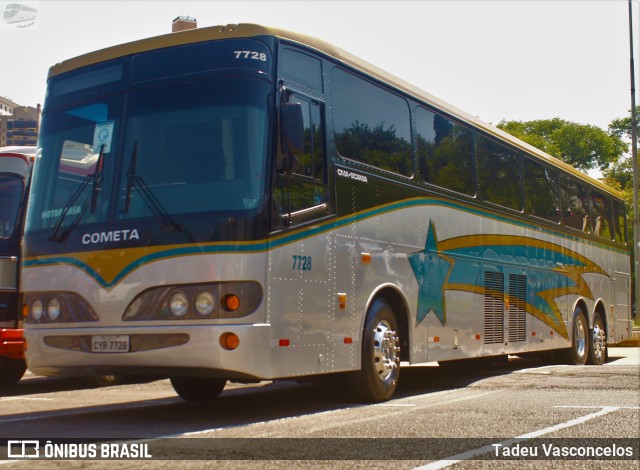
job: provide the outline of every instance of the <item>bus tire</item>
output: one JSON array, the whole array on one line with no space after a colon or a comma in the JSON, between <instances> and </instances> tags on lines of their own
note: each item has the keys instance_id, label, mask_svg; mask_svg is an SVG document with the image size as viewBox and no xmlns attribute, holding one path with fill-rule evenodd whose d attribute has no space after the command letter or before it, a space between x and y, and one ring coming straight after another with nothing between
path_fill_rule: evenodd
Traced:
<instances>
[{"instance_id":1,"label":"bus tire","mask_svg":"<svg viewBox=\"0 0 640 470\"><path fill-rule=\"evenodd\" d=\"M601 317L600 313L596 312L594 316L592 333L591 334L591 341L589 341L589 354L588 363L594 365L603 365L606 359L607 353L607 347L606 334L603 321Z\"/></svg>"},{"instance_id":2,"label":"bus tire","mask_svg":"<svg viewBox=\"0 0 640 470\"><path fill-rule=\"evenodd\" d=\"M207 377L183 377L179 376L170 378L171 384L178 395L183 399L187 401L213 401L222 391L226 384L226 379L213 378Z\"/></svg>"},{"instance_id":3,"label":"bus tire","mask_svg":"<svg viewBox=\"0 0 640 470\"><path fill-rule=\"evenodd\" d=\"M378 299L373 302L368 312L362 337L361 366L360 370L347 375L347 381L349 388L357 399L366 402L380 402L388 400L392 397L397 387L400 371L400 342L398 324L392 309L386 300Z\"/></svg>"},{"instance_id":4,"label":"bus tire","mask_svg":"<svg viewBox=\"0 0 640 470\"><path fill-rule=\"evenodd\" d=\"M26 366L24 361L20 360L7 360L5 364L0 368L0 386L8 386L13 385L20 381L26 371Z\"/></svg>"},{"instance_id":5,"label":"bus tire","mask_svg":"<svg viewBox=\"0 0 640 470\"><path fill-rule=\"evenodd\" d=\"M587 361L589 353L589 332L586 317L581 307L576 307L572 324L571 346L568 352L568 362L573 365L584 365Z\"/></svg>"}]
</instances>

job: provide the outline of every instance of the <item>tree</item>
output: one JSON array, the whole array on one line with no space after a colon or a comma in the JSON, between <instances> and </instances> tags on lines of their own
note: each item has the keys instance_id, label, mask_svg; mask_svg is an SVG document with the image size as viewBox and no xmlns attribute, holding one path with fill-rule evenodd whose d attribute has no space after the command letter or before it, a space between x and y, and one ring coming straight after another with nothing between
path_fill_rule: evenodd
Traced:
<instances>
[{"instance_id":1,"label":"tree","mask_svg":"<svg viewBox=\"0 0 640 470\"><path fill-rule=\"evenodd\" d=\"M631 114L629 111L629 116L624 118L618 118L613 120L609 125L609 131L611 134L616 135L621 138L627 138L631 139ZM640 106L636 106L636 115L640 115ZM640 132L637 133L640 134Z\"/></svg>"},{"instance_id":2,"label":"tree","mask_svg":"<svg viewBox=\"0 0 640 470\"><path fill-rule=\"evenodd\" d=\"M497 127L561 160L582 171L597 168L603 171L616 164L627 150L627 146L620 136L613 132L608 132L595 126L575 123L557 118L551 119L524 122L518 121L501 121Z\"/></svg>"},{"instance_id":3,"label":"tree","mask_svg":"<svg viewBox=\"0 0 640 470\"><path fill-rule=\"evenodd\" d=\"M633 240L633 173L631 156L629 154L628 158L623 158L614 164L609 168L603 171L603 181L610 186L622 192L625 201L627 213L627 223L629 236ZM628 117L614 119L609 126L609 132L613 135L615 135L622 139L631 139L631 111ZM640 105L636 109L637 113L640 113Z\"/></svg>"}]
</instances>

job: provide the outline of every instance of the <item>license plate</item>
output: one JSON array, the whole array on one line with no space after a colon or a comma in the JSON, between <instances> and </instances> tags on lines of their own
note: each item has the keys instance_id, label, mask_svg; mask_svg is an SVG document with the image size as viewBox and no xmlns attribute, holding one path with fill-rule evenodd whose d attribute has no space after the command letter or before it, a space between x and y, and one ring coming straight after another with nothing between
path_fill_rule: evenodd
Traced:
<instances>
[{"instance_id":1,"label":"license plate","mask_svg":"<svg viewBox=\"0 0 640 470\"><path fill-rule=\"evenodd\" d=\"M129 352L129 335L102 335L100 336L92 336L91 343L92 352L97 353L124 353Z\"/></svg>"}]
</instances>

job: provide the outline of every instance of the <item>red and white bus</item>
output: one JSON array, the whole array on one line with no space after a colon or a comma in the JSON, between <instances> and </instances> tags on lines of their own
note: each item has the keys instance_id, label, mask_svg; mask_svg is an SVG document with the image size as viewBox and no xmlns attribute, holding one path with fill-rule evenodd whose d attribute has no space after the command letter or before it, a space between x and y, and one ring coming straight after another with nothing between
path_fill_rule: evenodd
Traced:
<instances>
[{"instance_id":1,"label":"red and white bus","mask_svg":"<svg viewBox=\"0 0 640 470\"><path fill-rule=\"evenodd\" d=\"M23 347L24 343L18 290L19 286L19 260L22 231L32 164L35 153L35 147L0 147L0 385L8 385L18 382L25 372L25 364Z\"/></svg>"}]
</instances>

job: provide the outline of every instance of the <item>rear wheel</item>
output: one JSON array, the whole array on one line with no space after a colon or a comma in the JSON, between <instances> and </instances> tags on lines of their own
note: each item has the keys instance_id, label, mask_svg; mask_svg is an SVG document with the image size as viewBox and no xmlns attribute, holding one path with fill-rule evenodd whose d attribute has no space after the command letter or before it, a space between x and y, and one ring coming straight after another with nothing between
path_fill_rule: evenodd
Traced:
<instances>
[{"instance_id":1,"label":"rear wheel","mask_svg":"<svg viewBox=\"0 0 640 470\"><path fill-rule=\"evenodd\" d=\"M606 359L607 353L607 348L606 333L604 327L604 323L599 313L596 313L594 317L592 334L591 335L591 340L589 343L589 363L595 365L603 365Z\"/></svg>"},{"instance_id":2,"label":"rear wheel","mask_svg":"<svg viewBox=\"0 0 640 470\"><path fill-rule=\"evenodd\" d=\"M572 328L572 340L571 347L568 353L568 362L577 365L584 365L587 361L589 350L589 339L588 326L584 312L580 307L577 307L574 313L574 316Z\"/></svg>"},{"instance_id":3,"label":"rear wheel","mask_svg":"<svg viewBox=\"0 0 640 470\"><path fill-rule=\"evenodd\" d=\"M384 299L377 299L371 306L366 318L362 341L361 362L361 370L348 374L348 386L358 399L368 402L379 402L388 400L392 397L397 387L400 371L400 340L397 321L390 305Z\"/></svg>"},{"instance_id":4,"label":"rear wheel","mask_svg":"<svg viewBox=\"0 0 640 470\"><path fill-rule=\"evenodd\" d=\"M170 380L173 387L177 394L183 399L189 401L210 401L215 399L221 393L224 388L226 383L226 379L202 377L171 377Z\"/></svg>"}]
</instances>

